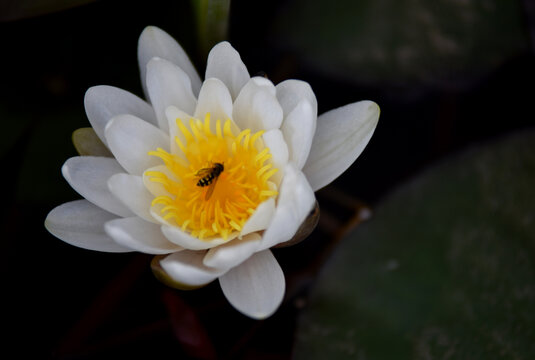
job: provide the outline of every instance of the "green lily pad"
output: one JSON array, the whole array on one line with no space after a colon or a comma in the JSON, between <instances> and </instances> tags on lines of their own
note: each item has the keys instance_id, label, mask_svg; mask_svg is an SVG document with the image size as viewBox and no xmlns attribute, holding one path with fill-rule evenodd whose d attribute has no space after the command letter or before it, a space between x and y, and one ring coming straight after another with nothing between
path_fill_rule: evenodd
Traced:
<instances>
[{"instance_id":1,"label":"green lily pad","mask_svg":"<svg viewBox=\"0 0 535 360\"><path fill-rule=\"evenodd\" d=\"M328 262L312 290L309 304L300 318L295 353L295 359L526 359L535 355L535 214L535 130L513 135L489 145L477 147L448 160L401 186L378 205L373 218L349 234L342 242Z\"/></svg>"},{"instance_id":2,"label":"green lily pad","mask_svg":"<svg viewBox=\"0 0 535 360\"><path fill-rule=\"evenodd\" d=\"M290 2L280 15L275 27L279 44L294 52L306 65L325 74L363 83L395 85L415 85L450 86L470 82L486 74L513 56L529 49L529 44L521 1L485 0L367 0L353 1L298 0Z\"/></svg>"}]
</instances>

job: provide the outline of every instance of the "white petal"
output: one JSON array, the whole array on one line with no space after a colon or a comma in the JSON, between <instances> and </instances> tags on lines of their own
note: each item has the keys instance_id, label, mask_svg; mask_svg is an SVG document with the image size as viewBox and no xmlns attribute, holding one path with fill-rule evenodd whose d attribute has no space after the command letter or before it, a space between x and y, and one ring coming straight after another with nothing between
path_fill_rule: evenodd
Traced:
<instances>
[{"instance_id":1,"label":"white petal","mask_svg":"<svg viewBox=\"0 0 535 360\"><path fill-rule=\"evenodd\" d=\"M323 114L318 118L317 127L308 160L303 169L312 187L316 191L325 186L342 174L357 158L364 149L373 134L378 121L380 111L378 105L371 101L362 101L346 105Z\"/></svg>"},{"instance_id":2,"label":"white petal","mask_svg":"<svg viewBox=\"0 0 535 360\"><path fill-rule=\"evenodd\" d=\"M311 106L316 117L317 115L317 101L314 93L309 84L303 81L290 79L280 83L276 86L277 98L283 109L285 116L289 114L301 101L306 100Z\"/></svg>"},{"instance_id":3,"label":"white petal","mask_svg":"<svg viewBox=\"0 0 535 360\"><path fill-rule=\"evenodd\" d=\"M314 193L303 173L297 169L291 162L285 167L285 174L281 184L277 205L273 219L269 226L263 234L261 249L266 249L288 240L292 238L315 204L315 198Z\"/></svg>"},{"instance_id":4,"label":"white petal","mask_svg":"<svg viewBox=\"0 0 535 360\"><path fill-rule=\"evenodd\" d=\"M184 250L184 251L172 253L160 261L160 264L163 270L174 280L179 283L194 286L198 286L206 284L214 280L226 271L208 267L203 264L203 259L205 255L205 251L194 251Z\"/></svg>"},{"instance_id":5,"label":"white petal","mask_svg":"<svg viewBox=\"0 0 535 360\"><path fill-rule=\"evenodd\" d=\"M317 100L309 84L303 81L297 80L287 80L276 85L277 98L284 112L284 120L280 130L282 130L289 149L289 159L295 163L300 170L306 162L312 142L313 137L316 130L317 110Z\"/></svg>"},{"instance_id":6,"label":"white petal","mask_svg":"<svg viewBox=\"0 0 535 360\"><path fill-rule=\"evenodd\" d=\"M272 82L268 79L264 77L258 76L256 76L249 79L253 82L258 86L260 87L264 87L264 89L274 96L276 96L277 92L276 88Z\"/></svg>"},{"instance_id":7,"label":"white petal","mask_svg":"<svg viewBox=\"0 0 535 360\"><path fill-rule=\"evenodd\" d=\"M275 211L275 202L274 198L271 198L258 205L255 211L245 223L242 228L241 235L246 235L254 232L263 230L267 228L271 221Z\"/></svg>"},{"instance_id":8,"label":"white petal","mask_svg":"<svg viewBox=\"0 0 535 360\"><path fill-rule=\"evenodd\" d=\"M108 179L107 185L112 194L117 198L136 215L150 222L157 222L150 214L151 203L154 197L145 187L141 176L120 173L114 175Z\"/></svg>"},{"instance_id":9,"label":"white petal","mask_svg":"<svg viewBox=\"0 0 535 360\"><path fill-rule=\"evenodd\" d=\"M162 231L165 236L172 242L183 247L184 248L190 250L202 250L211 248L222 244L231 240L229 239L225 240L221 238L209 239L201 240L188 234L177 227L172 226L162 225Z\"/></svg>"},{"instance_id":10,"label":"white petal","mask_svg":"<svg viewBox=\"0 0 535 360\"><path fill-rule=\"evenodd\" d=\"M136 251L151 254L166 254L183 250L183 248L168 241L163 235L160 229L160 226L146 221L138 217L131 217L127 218L116 219L105 223L104 228L107 234L115 240L118 244Z\"/></svg>"},{"instance_id":11,"label":"white petal","mask_svg":"<svg viewBox=\"0 0 535 360\"><path fill-rule=\"evenodd\" d=\"M53 209L48 215L45 221L45 226L47 230L55 236L69 244L85 249L106 252L128 252L133 250L124 247L114 242L104 231L104 223L118 217L100 208L86 200L78 200L63 204Z\"/></svg>"},{"instance_id":12,"label":"white petal","mask_svg":"<svg viewBox=\"0 0 535 360\"><path fill-rule=\"evenodd\" d=\"M196 106L196 100L192 92L191 87L190 80L187 74L180 68L168 61L160 58L152 58L147 65L147 89L150 99L155 111L159 126L163 131L168 132L168 124L165 112L166 108L172 105L187 113L192 114Z\"/></svg>"},{"instance_id":13,"label":"white petal","mask_svg":"<svg viewBox=\"0 0 535 360\"><path fill-rule=\"evenodd\" d=\"M115 87L102 85L92 87L87 90L85 96L84 101L86 113L91 125L101 140L106 144L108 144L104 135L104 130L108 122L114 117L121 114L130 114L156 125L157 123L153 108L147 103L135 95L129 92Z\"/></svg>"},{"instance_id":14,"label":"white petal","mask_svg":"<svg viewBox=\"0 0 535 360\"><path fill-rule=\"evenodd\" d=\"M223 292L229 302L239 311L252 318L259 319L267 318L275 312L280 305L283 299L285 290L285 282L284 275L277 261L269 249L255 254L242 264L232 269L218 279Z\"/></svg>"},{"instance_id":15,"label":"white petal","mask_svg":"<svg viewBox=\"0 0 535 360\"><path fill-rule=\"evenodd\" d=\"M222 269L230 269L240 264L256 252L261 242L260 234L254 233L248 235L241 239L234 239L234 240L210 249L205 256L203 261L206 266Z\"/></svg>"},{"instance_id":16,"label":"white petal","mask_svg":"<svg viewBox=\"0 0 535 360\"><path fill-rule=\"evenodd\" d=\"M207 113L211 114L212 123L215 124L215 120L219 119L223 122L232 117L232 111L233 105L231 96L227 88L221 80L214 78L209 78L203 84L198 99L197 107L193 116L203 121Z\"/></svg>"},{"instance_id":17,"label":"white petal","mask_svg":"<svg viewBox=\"0 0 535 360\"><path fill-rule=\"evenodd\" d=\"M265 146L269 148L272 157L271 159L274 165L279 171L274 174L273 178L278 185L284 174L284 169L289 160L289 152L288 147L282 133L280 129L273 129L264 133L262 136Z\"/></svg>"},{"instance_id":18,"label":"white petal","mask_svg":"<svg viewBox=\"0 0 535 360\"><path fill-rule=\"evenodd\" d=\"M278 129L281 126L283 118L283 111L273 91L274 85L266 86L263 82L260 86L254 78L247 82L240 92L234 103L233 114L233 118L237 125L242 129L250 129L254 132L262 130Z\"/></svg>"},{"instance_id":19,"label":"white petal","mask_svg":"<svg viewBox=\"0 0 535 360\"><path fill-rule=\"evenodd\" d=\"M78 193L91 202L107 211L122 217L132 216L134 214L116 198L112 194L109 190L107 184L108 179L115 174L122 173L125 171L114 158L101 157L84 156L82 157L74 157L67 160L62 167L62 171L63 175L67 181Z\"/></svg>"},{"instance_id":20,"label":"white petal","mask_svg":"<svg viewBox=\"0 0 535 360\"><path fill-rule=\"evenodd\" d=\"M225 41L218 44L213 47L209 54L207 62L207 66L205 75L205 79L214 78L218 78L226 85L230 92L232 99L236 99L241 89L250 78L248 71L239 54L229 43Z\"/></svg>"},{"instance_id":21,"label":"white petal","mask_svg":"<svg viewBox=\"0 0 535 360\"><path fill-rule=\"evenodd\" d=\"M138 42L138 57L143 88L146 94L148 94L146 86L146 67L148 63L152 58L157 57L167 60L181 68L188 76L191 80L191 87L195 95L197 95L201 86L201 80L198 74L186 53L178 43L168 34L159 28L152 26L148 26L143 30Z\"/></svg>"},{"instance_id":22,"label":"white petal","mask_svg":"<svg viewBox=\"0 0 535 360\"><path fill-rule=\"evenodd\" d=\"M289 160L293 162L298 169L302 169L306 162L311 148L312 142L316 128L316 115L308 101L304 100L295 106L295 107L285 118L281 128L289 150Z\"/></svg>"},{"instance_id":23,"label":"white petal","mask_svg":"<svg viewBox=\"0 0 535 360\"><path fill-rule=\"evenodd\" d=\"M131 174L141 175L147 168L161 164L161 159L155 156L148 155L148 151L153 151L160 147L169 152L169 139L168 135L153 125L131 115L120 115L113 118L106 127L105 132L109 147L119 163Z\"/></svg>"}]
</instances>

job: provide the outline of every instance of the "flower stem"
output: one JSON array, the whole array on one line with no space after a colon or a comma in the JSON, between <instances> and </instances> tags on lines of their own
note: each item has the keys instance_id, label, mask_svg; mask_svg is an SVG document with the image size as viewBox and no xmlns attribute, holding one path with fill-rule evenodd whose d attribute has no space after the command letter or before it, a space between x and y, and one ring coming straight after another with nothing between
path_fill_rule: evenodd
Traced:
<instances>
[{"instance_id":1,"label":"flower stem","mask_svg":"<svg viewBox=\"0 0 535 360\"><path fill-rule=\"evenodd\" d=\"M206 58L209 51L214 45L223 40L227 39L228 29L228 20L230 8L230 0L191 0L196 19L197 27L197 32L199 47L201 58Z\"/></svg>"}]
</instances>

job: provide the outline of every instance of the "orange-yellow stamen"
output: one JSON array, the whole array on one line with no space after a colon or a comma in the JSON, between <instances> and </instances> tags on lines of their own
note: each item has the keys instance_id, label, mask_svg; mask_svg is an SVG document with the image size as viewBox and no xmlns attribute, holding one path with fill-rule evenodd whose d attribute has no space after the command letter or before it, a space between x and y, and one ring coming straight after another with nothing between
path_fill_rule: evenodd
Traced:
<instances>
[{"instance_id":1,"label":"orange-yellow stamen","mask_svg":"<svg viewBox=\"0 0 535 360\"><path fill-rule=\"evenodd\" d=\"M177 134L172 134L176 144L176 153L170 153L160 148L148 154L161 158L168 172L148 171L144 174L153 182L160 184L163 188L162 194L154 198L152 205L168 223L176 226L200 239L209 239L219 237L226 239L239 232L259 204L269 198L277 195L277 191L270 179L277 171L272 162L269 148L265 147L262 138L263 130L252 134L250 129L239 131L230 118L223 122L219 118L213 124L208 113L204 120L190 118L186 126L181 119L176 119ZM223 171L216 171L218 164L222 165Z\"/></svg>"}]
</instances>

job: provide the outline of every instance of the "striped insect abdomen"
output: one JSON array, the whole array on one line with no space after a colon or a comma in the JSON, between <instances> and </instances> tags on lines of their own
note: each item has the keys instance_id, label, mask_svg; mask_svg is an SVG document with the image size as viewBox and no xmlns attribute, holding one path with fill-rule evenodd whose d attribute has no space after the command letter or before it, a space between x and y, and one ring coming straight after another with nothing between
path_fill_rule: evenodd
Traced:
<instances>
[{"instance_id":1,"label":"striped insect abdomen","mask_svg":"<svg viewBox=\"0 0 535 360\"><path fill-rule=\"evenodd\" d=\"M203 187L211 184L212 183L215 176L213 172L210 173L202 178L197 182L197 186Z\"/></svg>"},{"instance_id":2,"label":"striped insect abdomen","mask_svg":"<svg viewBox=\"0 0 535 360\"><path fill-rule=\"evenodd\" d=\"M214 179L218 177L223 171L224 169L224 165L220 163L214 163L214 166L210 168L206 168L199 170L200 176L205 175L197 181L197 186L202 187L207 186L213 183Z\"/></svg>"}]
</instances>

